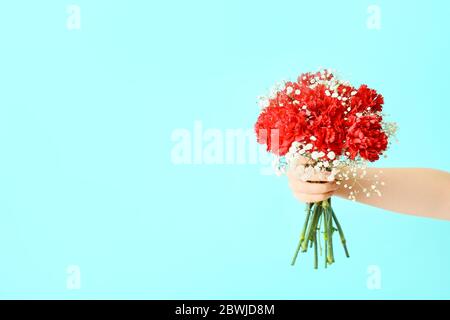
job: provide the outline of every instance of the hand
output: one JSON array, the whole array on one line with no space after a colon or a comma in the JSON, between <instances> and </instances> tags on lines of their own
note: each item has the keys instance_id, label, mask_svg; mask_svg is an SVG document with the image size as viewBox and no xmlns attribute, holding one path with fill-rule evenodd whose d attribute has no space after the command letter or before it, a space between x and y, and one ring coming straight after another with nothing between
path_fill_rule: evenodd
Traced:
<instances>
[{"instance_id":1,"label":"hand","mask_svg":"<svg viewBox=\"0 0 450 320\"><path fill-rule=\"evenodd\" d=\"M328 174L326 173L316 174L313 176L306 182L300 179L296 173L294 169L290 169L287 173L289 185L295 197L300 201L306 203L311 203L323 201L329 199L340 187L333 181L331 182L327 180ZM300 162L306 163L307 159L302 159Z\"/></svg>"}]
</instances>

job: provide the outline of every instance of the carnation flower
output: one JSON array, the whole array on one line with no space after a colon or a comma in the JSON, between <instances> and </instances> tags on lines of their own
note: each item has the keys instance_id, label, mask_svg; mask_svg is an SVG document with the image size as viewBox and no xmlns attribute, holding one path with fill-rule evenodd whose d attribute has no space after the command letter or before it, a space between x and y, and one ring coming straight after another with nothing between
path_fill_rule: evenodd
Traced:
<instances>
[{"instance_id":1,"label":"carnation flower","mask_svg":"<svg viewBox=\"0 0 450 320\"><path fill-rule=\"evenodd\" d=\"M351 160L355 160L359 154L363 160L376 161L387 146L387 136L380 127L382 126L382 118L378 115L382 110L382 106L384 102L383 96L366 85L362 85L357 89L346 82L338 80L330 71L325 70L314 73L306 73L299 76L297 82L286 82L266 100L263 99L265 106L255 126L258 142L267 145L267 150L279 156L284 156L288 151L291 144L295 141L299 142L305 139L313 145L309 150L326 153L333 152L335 157L346 156Z\"/></svg>"},{"instance_id":2,"label":"carnation flower","mask_svg":"<svg viewBox=\"0 0 450 320\"><path fill-rule=\"evenodd\" d=\"M370 115L359 117L354 117L354 123L348 130L345 147L349 154L349 159L355 159L358 154L364 159L372 162L378 160L382 152L386 150L388 143L388 138L386 134L382 129L381 120L380 116L372 114Z\"/></svg>"},{"instance_id":3,"label":"carnation flower","mask_svg":"<svg viewBox=\"0 0 450 320\"><path fill-rule=\"evenodd\" d=\"M267 150L281 156L285 155L294 141L301 141L304 139L306 131L306 124L304 114L300 113L297 108L291 106L289 107L281 107L271 106L264 109L261 113L255 126L256 135L259 143L267 145Z\"/></svg>"},{"instance_id":4,"label":"carnation flower","mask_svg":"<svg viewBox=\"0 0 450 320\"><path fill-rule=\"evenodd\" d=\"M382 111L382 107L384 103L384 99L382 95L378 94L376 90L371 89L366 85L361 85L354 96L352 98L350 103L353 113L362 112L378 112Z\"/></svg>"}]
</instances>

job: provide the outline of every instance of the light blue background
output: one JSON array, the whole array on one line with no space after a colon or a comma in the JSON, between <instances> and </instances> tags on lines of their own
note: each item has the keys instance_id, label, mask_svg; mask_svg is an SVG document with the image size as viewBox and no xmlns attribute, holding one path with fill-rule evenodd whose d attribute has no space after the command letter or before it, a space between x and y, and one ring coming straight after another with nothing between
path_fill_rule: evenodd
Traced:
<instances>
[{"instance_id":1,"label":"light blue background","mask_svg":"<svg viewBox=\"0 0 450 320\"><path fill-rule=\"evenodd\" d=\"M260 165L199 165L174 166L170 159L172 130L179 128L192 130L195 119L208 128L251 128L259 111L255 101L275 82L322 66L336 69L355 84L365 82L385 94L386 110L400 125L399 141L379 166L419 166L449 170L449 30L450 4L444 1L229 1L76 1L81 8L81 30L66 30L68 1L1 1L0 20L0 298L149 298L153 299L242 298L293 299L304 298L450 298L450 223L400 215L336 199L335 206L347 235L351 257L347 260L338 246L337 263L327 270L313 271L311 256L302 255L296 268L289 266L303 220L303 206L292 197L284 178L260 175ZM379 4L382 11L381 31L366 28L369 4ZM67 265L78 265L81 269L81 290L66 289ZM380 266L382 287L379 291L366 288L368 265Z\"/></svg>"}]
</instances>

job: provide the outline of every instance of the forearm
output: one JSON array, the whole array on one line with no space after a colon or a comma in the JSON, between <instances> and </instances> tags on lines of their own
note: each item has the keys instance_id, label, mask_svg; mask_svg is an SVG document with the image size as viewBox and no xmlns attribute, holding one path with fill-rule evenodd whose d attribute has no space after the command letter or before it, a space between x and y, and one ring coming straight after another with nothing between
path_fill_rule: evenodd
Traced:
<instances>
[{"instance_id":1,"label":"forearm","mask_svg":"<svg viewBox=\"0 0 450 320\"><path fill-rule=\"evenodd\" d=\"M446 172L431 169L413 168L388 168L382 169L374 168L365 169L367 174L361 179L361 172L358 172L355 185L349 190L350 182L343 181L335 194L340 197L347 198L352 190L359 189L359 193L356 196L356 201L373 206L396 212L434 218L450 220L450 174ZM372 186L376 181L380 181L376 188L381 192L381 196L372 191ZM343 187L347 183L347 188ZM364 188L367 192L362 192Z\"/></svg>"}]
</instances>

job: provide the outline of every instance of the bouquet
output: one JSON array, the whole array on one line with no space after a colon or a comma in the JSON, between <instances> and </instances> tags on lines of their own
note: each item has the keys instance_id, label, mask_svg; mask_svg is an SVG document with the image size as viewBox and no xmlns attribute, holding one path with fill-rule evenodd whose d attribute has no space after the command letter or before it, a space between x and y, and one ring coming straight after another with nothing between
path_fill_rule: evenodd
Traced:
<instances>
[{"instance_id":1,"label":"bouquet","mask_svg":"<svg viewBox=\"0 0 450 320\"><path fill-rule=\"evenodd\" d=\"M384 122L382 110L384 102L383 96L367 86L353 87L349 82L341 80L330 71L325 69L314 73L301 74L296 81L287 81L276 85L269 95L259 98L262 110L255 125L255 130L258 143L266 145L268 151L275 155L275 169L280 175L291 169L300 180L311 182L311 177L323 174L325 180L336 182L349 190L349 199L355 201L358 194L363 193L367 196L374 194L381 196L378 181L371 185L371 190L357 190L349 180L356 179L359 175L364 176L367 163L376 161L384 154L396 129L396 123ZM337 231L346 256L350 257L342 227L331 205L331 199L319 202L306 204L306 215L299 242L292 261L293 266L300 251L305 252L311 247L314 251L314 267L318 269L318 251L324 249L325 267L335 262L333 243L333 236Z\"/></svg>"}]
</instances>

